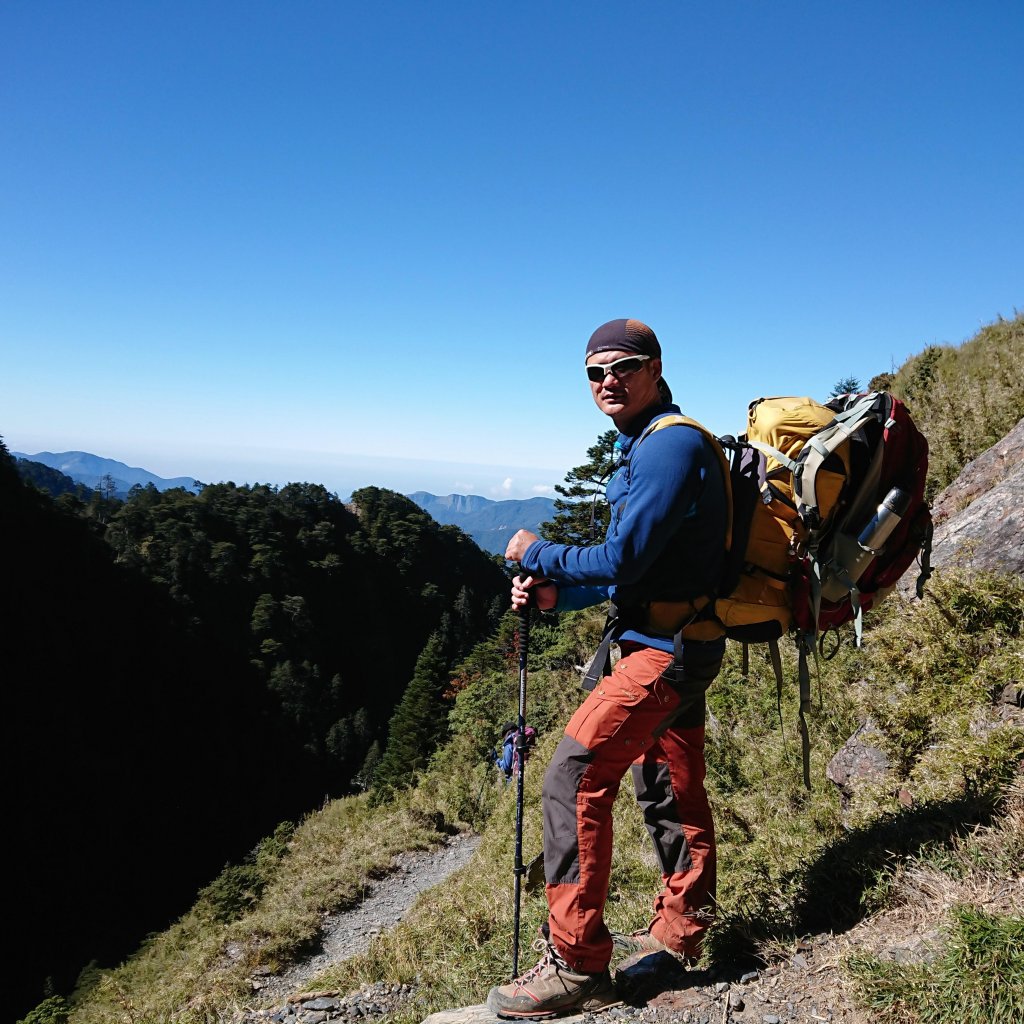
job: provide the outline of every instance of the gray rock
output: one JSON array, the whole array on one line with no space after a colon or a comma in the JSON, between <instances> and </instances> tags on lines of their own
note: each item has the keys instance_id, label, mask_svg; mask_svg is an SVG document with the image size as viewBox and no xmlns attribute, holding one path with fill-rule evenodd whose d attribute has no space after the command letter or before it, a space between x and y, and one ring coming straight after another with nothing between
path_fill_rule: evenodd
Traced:
<instances>
[{"instance_id":1,"label":"gray rock","mask_svg":"<svg viewBox=\"0 0 1024 1024\"><path fill-rule=\"evenodd\" d=\"M321 997L302 1002L301 1009L309 1011L321 1011L337 1010L340 1006L338 998Z\"/></svg>"},{"instance_id":2,"label":"gray rock","mask_svg":"<svg viewBox=\"0 0 1024 1024\"><path fill-rule=\"evenodd\" d=\"M495 1024L500 1019L482 1004L462 1008L436 1012L430 1015L424 1020L423 1024ZM583 1014L570 1017L564 1017L560 1019L563 1023L569 1021L578 1021L583 1019Z\"/></svg>"},{"instance_id":3,"label":"gray rock","mask_svg":"<svg viewBox=\"0 0 1024 1024\"><path fill-rule=\"evenodd\" d=\"M955 481L940 494L933 506L934 533L931 558L933 566L958 565L967 569L991 570L1024 575L1024 418L1005 437L965 467ZM909 597L917 573L908 572L900 582L900 591Z\"/></svg>"},{"instance_id":4,"label":"gray rock","mask_svg":"<svg viewBox=\"0 0 1024 1024\"><path fill-rule=\"evenodd\" d=\"M737 1012L743 1011L745 1004L743 997L738 992L734 991L729 994L728 1004L731 1009Z\"/></svg>"},{"instance_id":5,"label":"gray rock","mask_svg":"<svg viewBox=\"0 0 1024 1024\"><path fill-rule=\"evenodd\" d=\"M1019 683L1014 682L1006 685L1001 693L1000 698L1001 703L1013 706L1020 708L1024 707L1024 687Z\"/></svg>"},{"instance_id":6,"label":"gray rock","mask_svg":"<svg viewBox=\"0 0 1024 1024\"><path fill-rule=\"evenodd\" d=\"M844 805L850 800L860 785L867 781L880 779L888 772L890 765L887 755L873 740L880 740L881 734L873 720L869 719L844 744L828 763L826 777L839 789Z\"/></svg>"}]
</instances>

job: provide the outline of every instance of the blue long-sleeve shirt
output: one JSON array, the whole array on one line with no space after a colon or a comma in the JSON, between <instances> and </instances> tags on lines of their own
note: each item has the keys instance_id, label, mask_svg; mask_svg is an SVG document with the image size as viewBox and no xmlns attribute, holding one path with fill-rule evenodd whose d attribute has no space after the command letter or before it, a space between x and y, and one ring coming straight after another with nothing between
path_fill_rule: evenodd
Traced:
<instances>
[{"instance_id":1,"label":"blue long-sleeve shirt","mask_svg":"<svg viewBox=\"0 0 1024 1024\"><path fill-rule=\"evenodd\" d=\"M520 563L526 571L540 573L559 584L558 610L582 608L609 598L623 611L650 600L684 600L710 593L716 586L722 566L727 509L718 456L698 429L678 424L653 432L637 444L638 438L654 419L680 412L675 405L661 405L651 410L650 415L617 438L621 459L605 491L611 510L611 521L603 544L592 546L573 546L538 540L528 547ZM617 639L633 640L666 650L672 650L671 638L627 627Z\"/></svg>"}]
</instances>

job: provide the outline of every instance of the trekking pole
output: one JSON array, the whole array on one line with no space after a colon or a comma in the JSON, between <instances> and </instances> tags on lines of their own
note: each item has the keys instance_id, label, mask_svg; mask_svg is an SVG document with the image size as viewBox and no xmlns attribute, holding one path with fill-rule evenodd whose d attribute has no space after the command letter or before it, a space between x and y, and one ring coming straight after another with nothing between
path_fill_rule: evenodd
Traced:
<instances>
[{"instance_id":1,"label":"trekking pole","mask_svg":"<svg viewBox=\"0 0 1024 1024\"><path fill-rule=\"evenodd\" d=\"M525 713L530 602L518 610L519 682L518 715L518 730L515 743L520 755L518 761L515 834L514 874L513 979L518 977L520 918L522 879L525 872L522 857L522 847L525 761L521 745L525 732Z\"/></svg>"}]
</instances>

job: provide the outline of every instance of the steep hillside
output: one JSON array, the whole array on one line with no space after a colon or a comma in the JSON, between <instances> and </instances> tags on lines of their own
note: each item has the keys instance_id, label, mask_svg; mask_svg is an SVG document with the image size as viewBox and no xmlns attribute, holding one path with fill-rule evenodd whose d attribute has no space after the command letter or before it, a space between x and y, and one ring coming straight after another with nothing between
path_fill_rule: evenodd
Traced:
<instances>
[{"instance_id":1,"label":"steep hillside","mask_svg":"<svg viewBox=\"0 0 1024 1024\"><path fill-rule=\"evenodd\" d=\"M820 1018L864 1022L875 1012L905 1022L1018 1021L1024 1011L1024 886L1020 807L1024 732L1020 667L1024 659L1024 580L1015 567L1024 506L1012 498L988 499L1017 478L1014 434L975 461L936 503L936 573L922 602L895 595L868 617L865 647L844 643L820 667L820 707L811 718L813 792L801 786L799 743L794 743L795 695L784 693L785 731L780 728L770 664L756 655L748 673L734 649L709 696L708 783L719 831L719 912L703 972L656 974L639 1002L666 1019ZM359 1015L413 1024L435 1010L480 1002L491 984L508 976L511 931L514 790L501 785L487 755L500 724L517 706L515 620L507 614L488 640L471 648L455 667L433 720L446 735L413 787L378 804L364 795L332 800L291 829L280 830L204 888L192 909L124 964L84 976L72 1008L55 1000L50 1009L77 1024L114 1020L129 1010L136 1020L251 1021L263 1010L284 1019L272 981L317 950L329 915L357 903L366 881L395 870L400 851L435 846L455 827L475 827L484 835L477 858L438 892L424 895L398 927L375 938L367 955L335 963L309 983L321 993L387 992L380 1008L358 999ZM526 775L525 859L541 850L541 779L566 719L580 699L577 668L593 649L603 616L595 609L535 620L529 654L529 719L541 736ZM607 917L612 927L627 931L646 923L660 874L628 784L616 803L616 851ZM363 499L372 541L395 556L408 550L405 532L373 527L376 494ZM528 884L523 906L524 943L546 912L542 890ZM1016 345L1015 323L983 336L997 364ZM987 390L994 422L1002 422L1017 403L1013 387ZM971 511L984 517L972 544L958 542ZM945 367L962 365L957 357L932 364L941 384ZM785 677L795 677L795 658L785 646ZM1001 536L1009 542L984 548L982 540ZM313 1003L300 1013L329 1012Z\"/></svg>"},{"instance_id":2,"label":"steep hillside","mask_svg":"<svg viewBox=\"0 0 1024 1024\"><path fill-rule=\"evenodd\" d=\"M0 555L4 563L2 669L11 735L5 749L9 776L19 779L12 807L29 840L11 849L19 884L7 912L22 938L11 955L17 981L8 998L26 1007L39 999L46 978L65 991L88 961L116 962L188 906L195 892L229 860L238 860L276 825L361 786L353 777L381 752L391 718L429 636L443 637L445 658L454 660L492 628L492 609L506 582L500 569L458 530L438 525L401 495L370 488L361 493L358 515L316 485L248 489L216 484L202 491L139 489L124 503L93 496L88 505L67 494L57 501L22 482L6 450L0 447Z\"/></svg>"}]
</instances>

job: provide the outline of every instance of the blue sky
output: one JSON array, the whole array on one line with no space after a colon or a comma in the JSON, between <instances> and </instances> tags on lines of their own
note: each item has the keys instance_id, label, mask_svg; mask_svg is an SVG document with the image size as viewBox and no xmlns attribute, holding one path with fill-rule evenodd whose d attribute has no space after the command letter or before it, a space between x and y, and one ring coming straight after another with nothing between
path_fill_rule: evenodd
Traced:
<instances>
[{"instance_id":1,"label":"blue sky","mask_svg":"<svg viewBox=\"0 0 1024 1024\"><path fill-rule=\"evenodd\" d=\"M166 475L241 482L315 480L344 496L358 485L517 497L549 492L609 424L592 405L581 366L586 338L602 321L628 315L652 324L665 350L665 374L684 409L721 433L742 430L747 402L763 394L825 395L846 374L865 381L932 343L956 344L1023 305L1024 7L1021 3L462 3L68 2L4 0L0 14L0 434L13 451L86 450Z\"/></svg>"}]
</instances>

